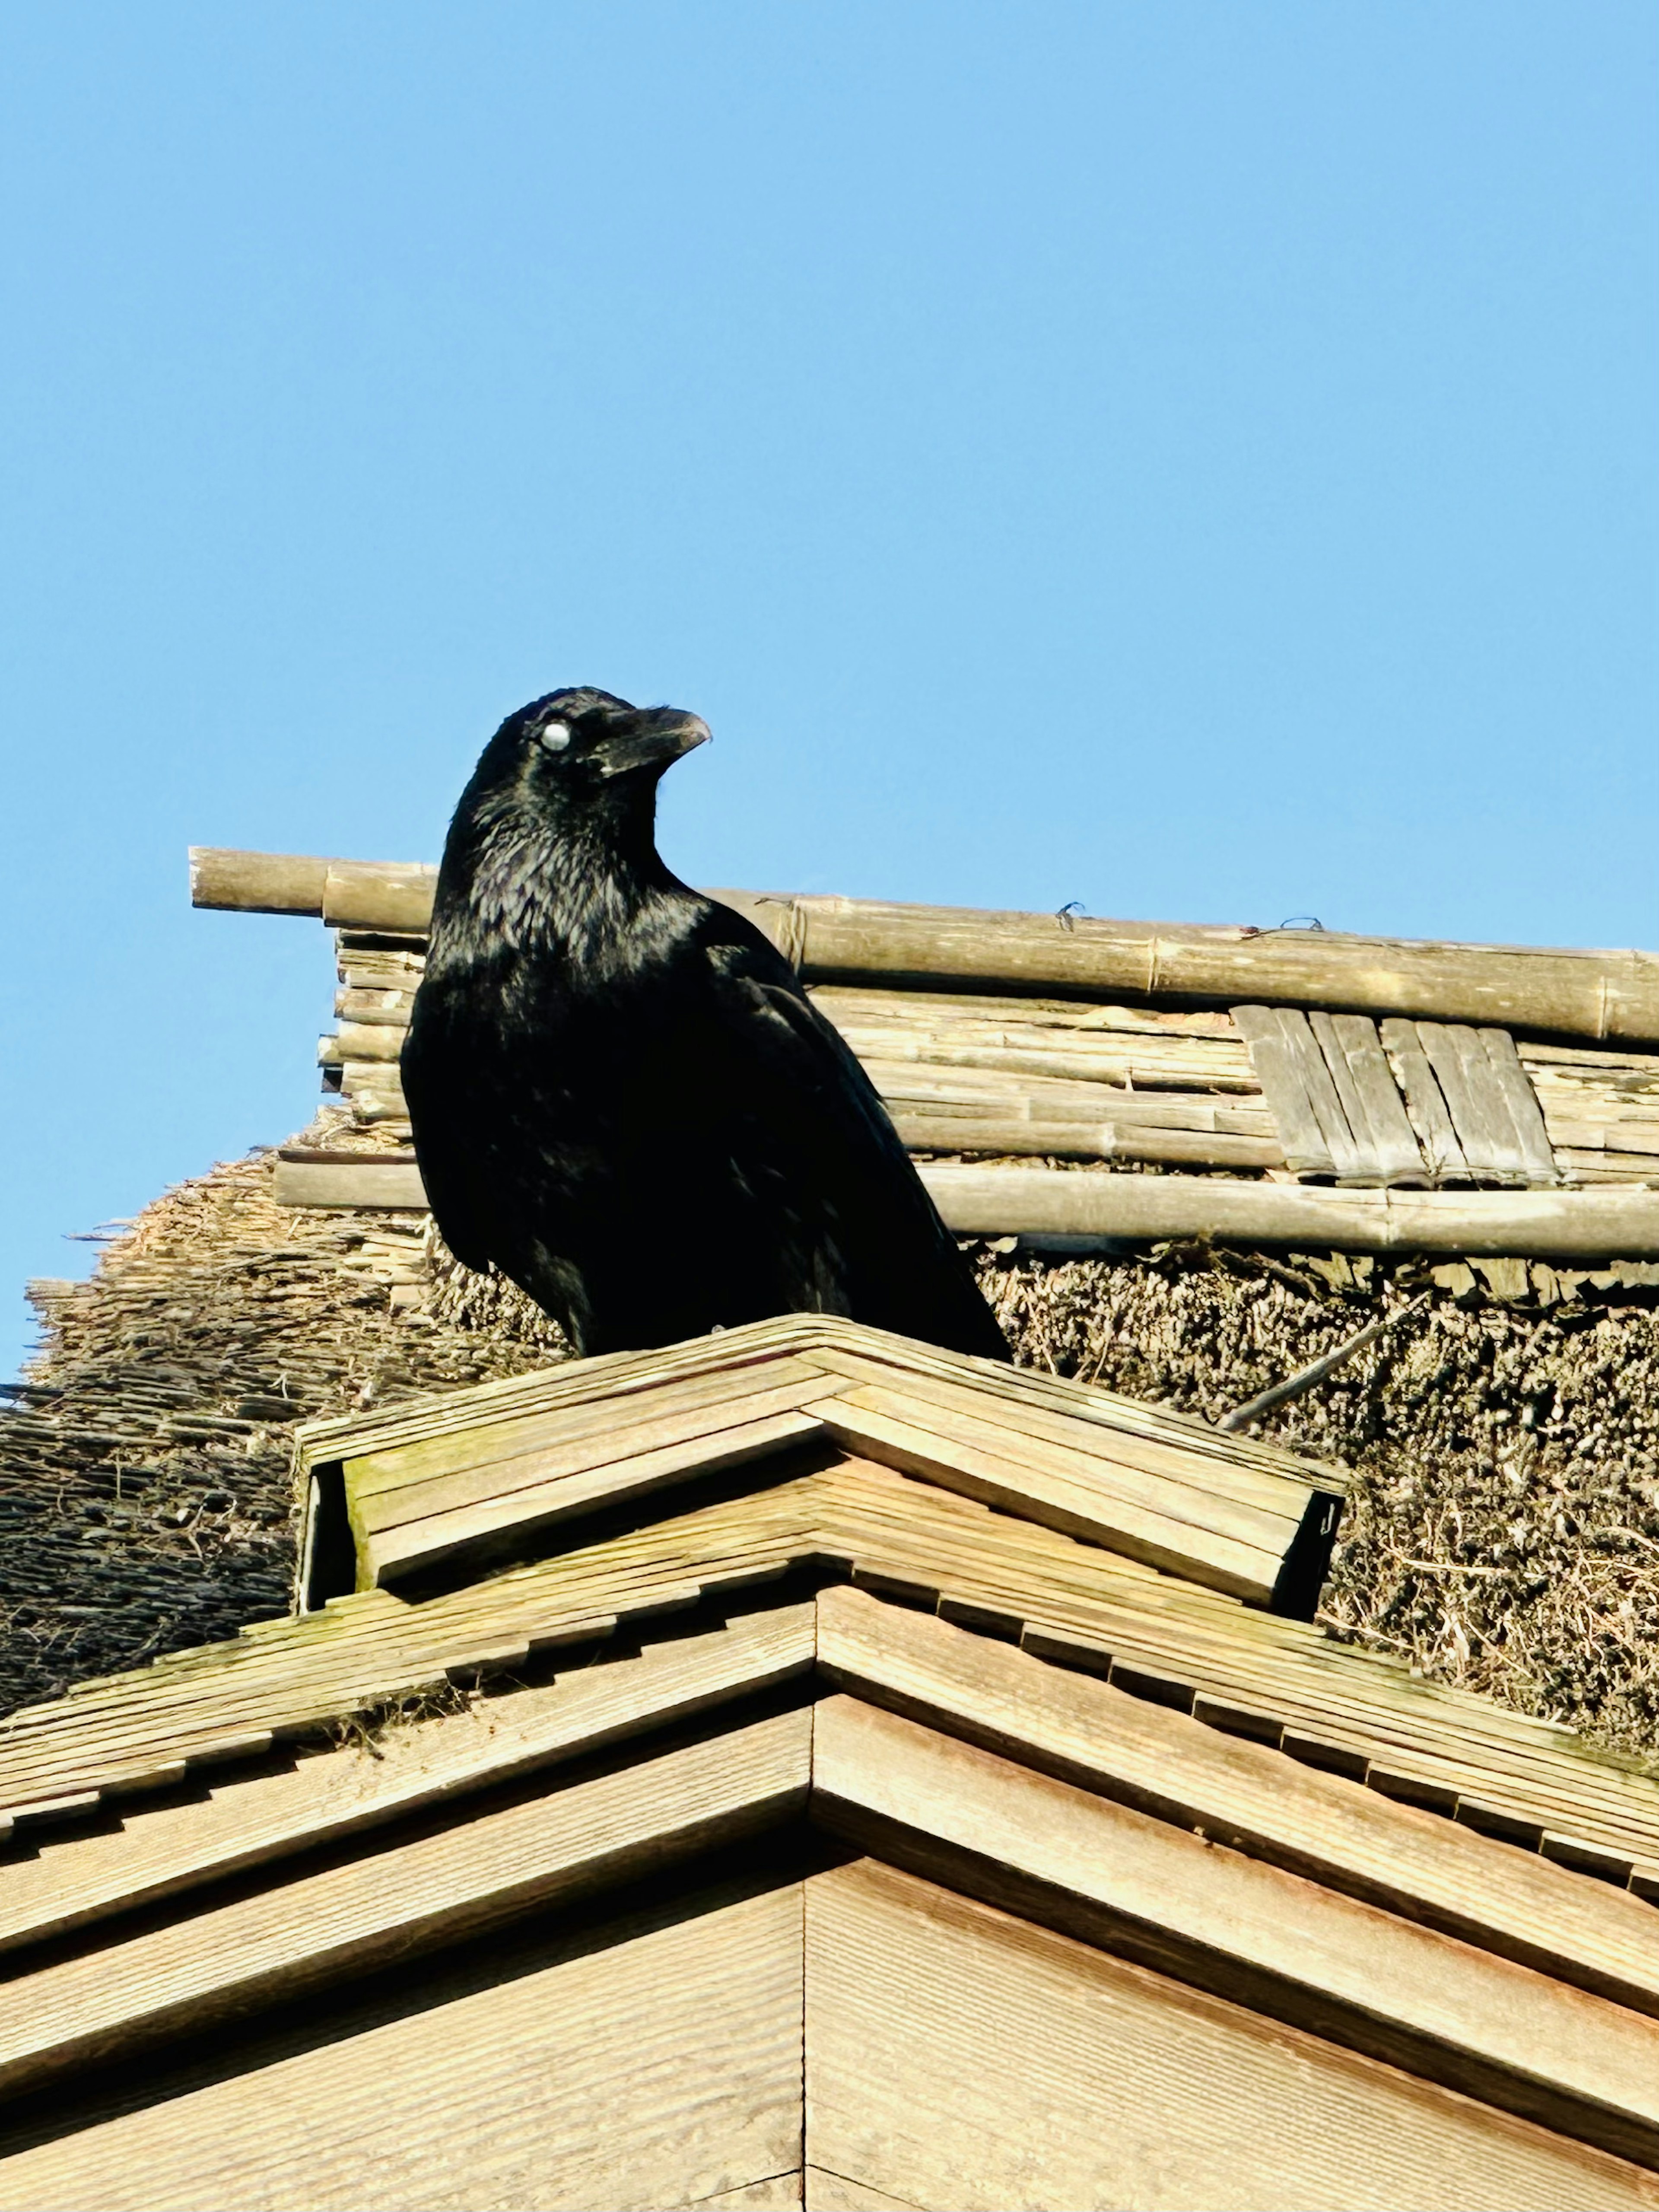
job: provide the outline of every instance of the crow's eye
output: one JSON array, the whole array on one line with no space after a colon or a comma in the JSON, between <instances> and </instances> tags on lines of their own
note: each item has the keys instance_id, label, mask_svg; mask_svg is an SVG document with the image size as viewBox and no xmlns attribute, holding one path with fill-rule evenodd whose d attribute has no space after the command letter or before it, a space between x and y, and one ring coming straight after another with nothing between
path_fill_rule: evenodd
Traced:
<instances>
[{"instance_id":1,"label":"crow's eye","mask_svg":"<svg viewBox=\"0 0 1659 2212\"><path fill-rule=\"evenodd\" d=\"M571 733L568 726L560 721L554 721L545 725L539 733L539 743L545 748L554 752L567 749L571 740Z\"/></svg>"}]
</instances>

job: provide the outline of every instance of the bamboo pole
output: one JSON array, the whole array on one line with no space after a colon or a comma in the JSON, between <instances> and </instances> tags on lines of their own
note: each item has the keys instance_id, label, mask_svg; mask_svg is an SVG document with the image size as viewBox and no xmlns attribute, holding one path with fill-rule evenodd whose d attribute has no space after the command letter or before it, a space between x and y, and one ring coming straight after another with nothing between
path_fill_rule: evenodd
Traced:
<instances>
[{"instance_id":1,"label":"bamboo pole","mask_svg":"<svg viewBox=\"0 0 1659 2212\"><path fill-rule=\"evenodd\" d=\"M720 891L717 895L750 915L809 979L856 983L873 979L933 989L1170 998L1224 1006L1250 1001L1486 1024L1584 1038L1659 1043L1659 953L1466 945L1345 936L1330 933L1174 926L807 896ZM196 850L192 863L197 903L318 914L337 927L417 937L428 927L435 871L428 867Z\"/></svg>"},{"instance_id":2,"label":"bamboo pole","mask_svg":"<svg viewBox=\"0 0 1659 2212\"><path fill-rule=\"evenodd\" d=\"M1207 1178L1012 1167L923 1164L918 1170L951 1230L969 1237L1015 1235L1133 1243L1201 1237L1250 1247L1285 1245L1316 1250L1409 1251L1593 1261L1659 1256L1659 1191L1626 1188L1464 1194L1339 1190ZM277 1162L276 1198L280 1206L404 1210L425 1204L418 1169L409 1157L292 1152Z\"/></svg>"},{"instance_id":3,"label":"bamboo pole","mask_svg":"<svg viewBox=\"0 0 1659 2212\"><path fill-rule=\"evenodd\" d=\"M191 904L201 908L321 915L325 882L331 862L326 859L209 848L191 848L190 854Z\"/></svg>"},{"instance_id":4,"label":"bamboo pole","mask_svg":"<svg viewBox=\"0 0 1659 2212\"><path fill-rule=\"evenodd\" d=\"M1137 1241L1199 1237L1244 1244L1373 1251L1441 1251L1470 1255L1575 1260L1659 1257L1659 1191L1632 1188L1470 1193L1340 1189L1183 1176L1156 1176L1029 1168L923 1164L919 1171L948 1225L959 1235L991 1236L1022 1233Z\"/></svg>"},{"instance_id":5,"label":"bamboo pole","mask_svg":"<svg viewBox=\"0 0 1659 2212\"><path fill-rule=\"evenodd\" d=\"M1284 1165L1284 1152L1277 1139L1210 1131L1158 1127L1133 1123L1005 1119L927 1113L890 1103L890 1111L901 1140L912 1151L1111 1159L1253 1170Z\"/></svg>"}]
</instances>

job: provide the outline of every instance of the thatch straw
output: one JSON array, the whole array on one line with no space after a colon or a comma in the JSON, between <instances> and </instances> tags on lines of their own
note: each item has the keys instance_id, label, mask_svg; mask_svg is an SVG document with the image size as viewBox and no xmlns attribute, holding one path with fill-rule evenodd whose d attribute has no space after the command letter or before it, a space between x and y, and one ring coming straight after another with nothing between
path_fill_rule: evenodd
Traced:
<instances>
[{"instance_id":1,"label":"thatch straw","mask_svg":"<svg viewBox=\"0 0 1659 2212\"><path fill-rule=\"evenodd\" d=\"M1051 1261L988 1254L981 1263L983 1283L1021 1359L1214 1419L1349 1336L1363 1320L1430 1287L1431 1301L1309 1393L1255 1425L1254 1433L1352 1467L1355 1481L1321 1617L1334 1635L1391 1651L1434 1677L1487 1692L1523 1711L1568 1722L1607 1743L1648 1755L1659 1752L1659 1327L1653 1291L1609 1286L1540 1309L1528 1292L1509 1304L1485 1293L1474 1276L1460 1296L1431 1285L1419 1265L1351 1264L1316 1255L1297 1264L1188 1248L1134 1260Z\"/></svg>"}]
</instances>

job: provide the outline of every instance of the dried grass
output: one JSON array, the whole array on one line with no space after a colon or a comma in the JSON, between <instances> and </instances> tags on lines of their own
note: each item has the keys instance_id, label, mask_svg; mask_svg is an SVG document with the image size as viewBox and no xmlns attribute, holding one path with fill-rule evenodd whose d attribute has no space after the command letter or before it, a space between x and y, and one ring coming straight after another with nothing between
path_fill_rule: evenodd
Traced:
<instances>
[{"instance_id":1,"label":"dried grass","mask_svg":"<svg viewBox=\"0 0 1659 2212\"><path fill-rule=\"evenodd\" d=\"M1566 1301L1547 1309L1435 1289L1420 1264L1363 1268L1370 1282L1341 1293L1320 1278L1322 1255L1285 1262L1187 1249L1146 1259L1056 1261L985 1255L981 1280L1022 1361L1213 1419L1336 1346L1373 1315L1431 1288L1431 1300L1312 1391L1257 1423L1252 1432L1353 1470L1352 1493L1320 1618L1334 1636L1392 1651L1429 1676L1486 1692L1522 1711L1568 1723L1607 1744L1647 1757L1659 1751L1659 1326L1650 1291Z\"/></svg>"}]
</instances>

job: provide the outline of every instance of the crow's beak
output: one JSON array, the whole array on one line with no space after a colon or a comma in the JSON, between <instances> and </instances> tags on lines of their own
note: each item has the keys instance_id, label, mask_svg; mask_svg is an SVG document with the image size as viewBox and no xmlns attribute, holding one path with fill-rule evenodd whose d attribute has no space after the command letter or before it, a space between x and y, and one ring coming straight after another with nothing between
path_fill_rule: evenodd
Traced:
<instances>
[{"instance_id":1,"label":"crow's beak","mask_svg":"<svg viewBox=\"0 0 1659 2212\"><path fill-rule=\"evenodd\" d=\"M661 772L674 761L713 737L706 723L696 715L666 707L635 714L627 730L604 742L597 750L597 763L606 779L651 768Z\"/></svg>"}]
</instances>

